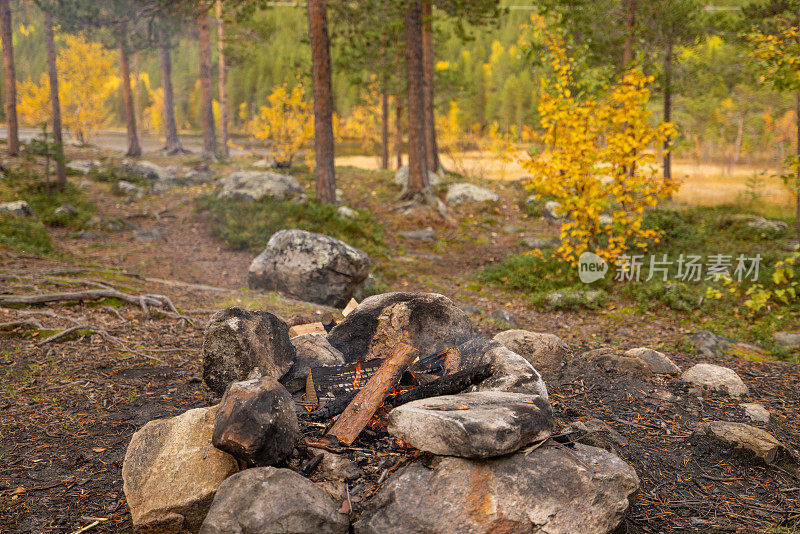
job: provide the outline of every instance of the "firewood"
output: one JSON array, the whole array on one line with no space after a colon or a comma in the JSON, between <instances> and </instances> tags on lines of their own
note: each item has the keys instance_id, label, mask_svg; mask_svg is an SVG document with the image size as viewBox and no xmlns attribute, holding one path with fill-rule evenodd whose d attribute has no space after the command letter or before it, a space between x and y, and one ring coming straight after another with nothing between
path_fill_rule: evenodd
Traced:
<instances>
[{"instance_id":1,"label":"firewood","mask_svg":"<svg viewBox=\"0 0 800 534\"><path fill-rule=\"evenodd\" d=\"M312 333L317 333L325 335L327 332L322 322L316 322L310 323L297 325L293 326L289 329L289 337L293 338L303 334Z\"/></svg>"},{"instance_id":2,"label":"firewood","mask_svg":"<svg viewBox=\"0 0 800 534\"><path fill-rule=\"evenodd\" d=\"M386 404L395 407L416 400L437 396L457 394L463 391L473 385L479 383L487 378L493 373L490 364L482 364L444 376L426 384L421 385L409 390L390 397L386 400Z\"/></svg>"},{"instance_id":3,"label":"firewood","mask_svg":"<svg viewBox=\"0 0 800 534\"><path fill-rule=\"evenodd\" d=\"M460 369L461 365L461 355L459 350L455 348L449 348L445 350L444 365L444 374L446 375L451 374L456 372Z\"/></svg>"},{"instance_id":4,"label":"firewood","mask_svg":"<svg viewBox=\"0 0 800 534\"><path fill-rule=\"evenodd\" d=\"M391 389L397 385L403 373L419 353L417 349L405 343L398 343L377 371L356 395L327 434L336 437L341 443L350 446L369 421L379 406L386 398Z\"/></svg>"},{"instance_id":5,"label":"firewood","mask_svg":"<svg viewBox=\"0 0 800 534\"><path fill-rule=\"evenodd\" d=\"M358 306L358 302L354 299L352 297L346 306L342 311L342 314L345 318L350 313Z\"/></svg>"}]
</instances>

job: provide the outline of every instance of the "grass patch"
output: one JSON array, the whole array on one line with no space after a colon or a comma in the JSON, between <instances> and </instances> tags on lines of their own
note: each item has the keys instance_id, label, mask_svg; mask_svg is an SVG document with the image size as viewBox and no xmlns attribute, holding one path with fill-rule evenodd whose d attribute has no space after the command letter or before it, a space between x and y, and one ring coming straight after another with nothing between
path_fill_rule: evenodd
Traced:
<instances>
[{"instance_id":1,"label":"grass patch","mask_svg":"<svg viewBox=\"0 0 800 534\"><path fill-rule=\"evenodd\" d=\"M148 186L152 182L150 182L141 176L125 173L118 169L108 168L104 166L94 167L85 175L90 179L99 182L108 183L112 184L121 181L125 181L142 186Z\"/></svg>"},{"instance_id":2,"label":"grass patch","mask_svg":"<svg viewBox=\"0 0 800 534\"><path fill-rule=\"evenodd\" d=\"M773 356L788 360L790 355L775 344L772 336L775 331L792 329L800 320L800 303L797 299L788 305L772 307L755 314L749 312L740 298L727 292L720 282L705 279L707 275L706 266L714 254L731 256L731 274L736 266L736 257L741 254L748 259L760 254L761 260L757 281L769 287L771 283L772 265L790 254L780 244L791 237L792 226L781 232L759 230L748 225L752 217L731 206L720 206L673 210L656 210L645 215L644 227L663 231L663 239L643 255L640 281L624 282L614 280L616 269L612 264L604 279L586 285L579 280L577 269L551 258L552 250L544 249L542 258L532 255L514 255L483 270L478 277L481 282L498 285L509 291L522 293L540 308L570 308L593 307L581 301L587 290L599 290L607 300L619 306L631 306L637 313L660 312L691 328L706 329L740 340L755 343L771 352ZM700 281L677 279L677 260L681 256L698 255L703 269ZM664 254L671 263L667 280L658 272L648 281L650 256L659 261ZM567 295L554 307L548 296L556 291ZM720 298L708 298L707 288L721 290Z\"/></svg>"},{"instance_id":3,"label":"grass patch","mask_svg":"<svg viewBox=\"0 0 800 534\"><path fill-rule=\"evenodd\" d=\"M256 251L263 249L273 234L279 230L295 228L327 235L343 241L372 255L380 255L385 251L383 233L383 228L369 213L356 209L357 216L350 218L342 217L336 212L337 206L310 201L304 202L265 200L253 202L230 199L221 199L212 194L198 197L196 207L198 212L207 216L209 220L212 234L226 242L232 249L248 249Z\"/></svg>"},{"instance_id":4,"label":"grass patch","mask_svg":"<svg viewBox=\"0 0 800 534\"><path fill-rule=\"evenodd\" d=\"M9 215L0 215L0 244L38 255L46 255L54 253L54 247L47 231L43 223L37 220Z\"/></svg>"}]
</instances>

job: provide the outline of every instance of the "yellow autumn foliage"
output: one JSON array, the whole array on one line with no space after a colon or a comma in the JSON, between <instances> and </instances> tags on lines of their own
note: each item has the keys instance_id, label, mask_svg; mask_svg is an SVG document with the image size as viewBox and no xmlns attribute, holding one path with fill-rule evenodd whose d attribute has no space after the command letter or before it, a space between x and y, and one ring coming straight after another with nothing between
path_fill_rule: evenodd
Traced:
<instances>
[{"instance_id":1,"label":"yellow autumn foliage","mask_svg":"<svg viewBox=\"0 0 800 534\"><path fill-rule=\"evenodd\" d=\"M88 141L98 130L107 124L111 110L109 100L119 87L120 79L115 73L115 61L113 53L96 43L92 43L79 36L63 35L59 37L64 46L60 48L57 63L59 75L59 95L62 111L62 120L65 126L77 140L83 143ZM21 83L19 89L18 112L23 123L38 126L50 120L49 79L43 73L38 83L31 80Z\"/></svg>"},{"instance_id":2,"label":"yellow autumn foliage","mask_svg":"<svg viewBox=\"0 0 800 534\"><path fill-rule=\"evenodd\" d=\"M575 61L568 55L562 36L549 30L540 17L534 17L532 26L548 51L547 60L553 73L544 82L538 106L543 131L538 138L544 149L521 162L533 175L526 186L560 203L560 214L565 217L560 234L561 243L556 253L560 258L574 264L584 251L590 251L613 263L631 247L643 249L660 237L657 231L642 228L644 211L677 190L675 181L663 178L655 167L656 153L677 131L672 123L650 125L651 113L648 108L652 78L633 68L623 73L617 81L601 89L596 97L577 91Z\"/></svg>"},{"instance_id":3,"label":"yellow autumn foliage","mask_svg":"<svg viewBox=\"0 0 800 534\"><path fill-rule=\"evenodd\" d=\"M274 88L268 99L268 104L260 107L257 114L246 123L245 127L253 139L264 142L269 142L271 147L276 164L281 167L286 167L290 166L302 147L306 145L314 138L314 121L312 105L305 98L305 88L299 83L290 89L284 84ZM246 108L240 108L240 113L246 113ZM314 154L309 154L309 163Z\"/></svg>"}]
</instances>

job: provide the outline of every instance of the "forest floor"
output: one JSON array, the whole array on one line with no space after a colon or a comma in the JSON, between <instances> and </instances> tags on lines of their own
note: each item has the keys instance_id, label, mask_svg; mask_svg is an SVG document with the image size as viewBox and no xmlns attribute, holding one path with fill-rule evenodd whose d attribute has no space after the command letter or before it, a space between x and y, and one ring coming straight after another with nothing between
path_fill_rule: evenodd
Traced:
<instances>
[{"instance_id":1,"label":"forest floor","mask_svg":"<svg viewBox=\"0 0 800 534\"><path fill-rule=\"evenodd\" d=\"M48 227L56 252L43 256L0 245L1 293L30 294L109 287L130 295L165 294L191 322L161 309L144 309L117 299L75 301L40 306L0 308L0 532L71 532L101 518L93 532L131 532L130 517L122 490L121 465L131 434L148 421L215 402L201 384L201 348L204 323L212 312L230 305L269 310L286 319L297 313L314 313L323 307L246 289L246 270L258 248L232 249L219 235L209 214L194 200L213 191L214 184L180 187L134 200L112 194L110 183L90 180L83 184L85 198L104 219L123 222L115 232ZM527 194L516 182L490 183L501 200L490 207L460 207L450 211L448 220L429 210L397 211L393 201L399 190L392 182L392 172L341 168L339 185L347 205L370 213L384 235L372 258L381 291L433 291L445 294L459 305L470 305L472 319L481 332L489 336L509 327L490 316L494 310L508 310L521 328L560 335L575 353L603 346L622 348L649 346L664 351L683 369L702 360L734 368L751 388L750 401L764 404L773 415L767 428L792 451L800 451L800 374L795 363L698 356L688 345L686 336L704 326L694 315L658 308L646 311L614 303L594 309L548 310L532 305L529 297L477 279L484 267L526 250L520 236L553 239L559 227L527 213L520 202ZM628 532L794 532L800 518L800 480L793 464L762 467L692 437L695 424L710 420L748 421L738 403L712 391L701 397L689 395L685 384L676 379L650 383L629 377L604 374L549 386L559 426L578 419L602 418L629 441L619 454L636 468L643 485L626 522ZM404 239L401 232L433 226L438 236L433 242ZM70 159L106 157L105 152L71 149ZM84 327L63 338L45 342L48 337L78 324ZM299 173L300 182L309 190L311 175ZM223 173L235 165L214 165L214 170ZM181 160L188 165L197 163L189 155ZM71 176L73 184L85 181L81 176ZM159 163L176 162L153 157Z\"/></svg>"}]
</instances>

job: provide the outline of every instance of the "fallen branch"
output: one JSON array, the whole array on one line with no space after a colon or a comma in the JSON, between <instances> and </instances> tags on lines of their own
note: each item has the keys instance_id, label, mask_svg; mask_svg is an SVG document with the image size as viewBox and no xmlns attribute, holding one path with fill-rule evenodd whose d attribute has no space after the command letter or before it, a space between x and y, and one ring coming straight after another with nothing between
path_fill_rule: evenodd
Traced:
<instances>
[{"instance_id":1,"label":"fallen branch","mask_svg":"<svg viewBox=\"0 0 800 534\"><path fill-rule=\"evenodd\" d=\"M386 398L390 390L397 385L403 373L419 353L417 349L405 343L398 343L376 372L359 391L341 415L328 433L328 435L336 437L340 442L346 445L350 446L366 425L379 406Z\"/></svg>"}]
</instances>

